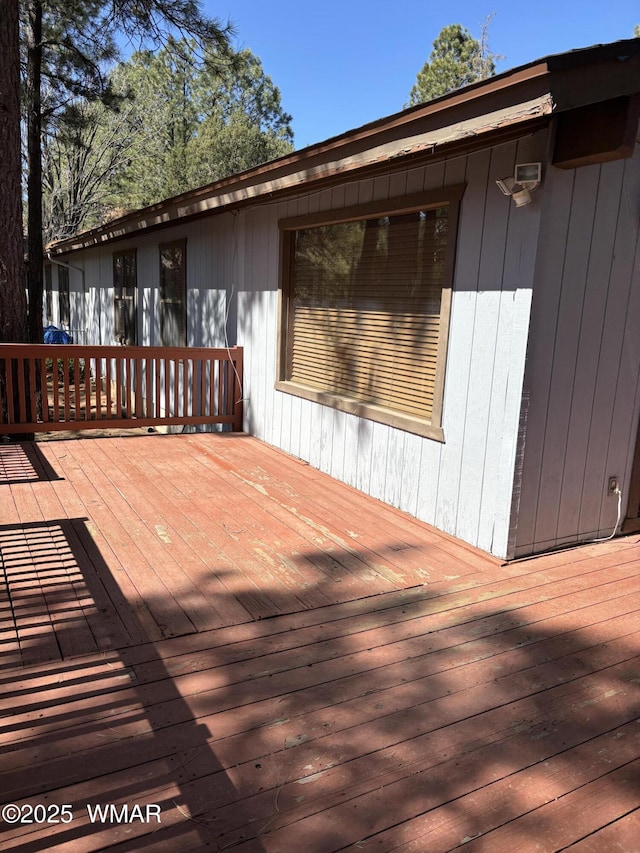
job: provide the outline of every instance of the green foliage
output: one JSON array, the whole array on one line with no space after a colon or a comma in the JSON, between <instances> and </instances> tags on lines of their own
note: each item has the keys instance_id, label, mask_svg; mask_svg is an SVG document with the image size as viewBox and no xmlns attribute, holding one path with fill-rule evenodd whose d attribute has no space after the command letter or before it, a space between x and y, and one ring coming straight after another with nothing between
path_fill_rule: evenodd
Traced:
<instances>
[{"instance_id":1,"label":"green foliage","mask_svg":"<svg viewBox=\"0 0 640 853\"><path fill-rule=\"evenodd\" d=\"M296 302L312 306L329 302L332 306L351 296L363 248L366 232L366 221L355 221L353 222L332 224L301 230L296 234L295 255L295 263L297 283L296 290Z\"/></svg>"},{"instance_id":2,"label":"green foliage","mask_svg":"<svg viewBox=\"0 0 640 853\"><path fill-rule=\"evenodd\" d=\"M119 103L118 111L80 99L74 103L74 121L61 126L45 147L45 207L48 239L63 238L132 209L140 208L272 159L292 151L291 117L282 110L279 90L265 73L259 59L248 50L235 52L225 47L199 49L196 41L170 38L165 48L157 52L139 51L113 71L109 81L110 90Z\"/></svg>"},{"instance_id":3,"label":"green foliage","mask_svg":"<svg viewBox=\"0 0 640 853\"><path fill-rule=\"evenodd\" d=\"M634 38L640 38L640 24L639 24L635 26L634 31Z\"/></svg>"},{"instance_id":4,"label":"green foliage","mask_svg":"<svg viewBox=\"0 0 640 853\"><path fill-rule=\"evenodd\" d=\"M231 28L204 16L197 0L22 0L22 44L27 50L33 35L31 31L34 12L38 9L42 15L41 63L42 79L42 116L50 120L58 118L73 123L77 97L91 101L98 100L114 107L123 94L113 91L107 69L119 57L118 37L124 35L130 44L147 45L155 48L166 43L175 31L191 35L198 43L221 49L226 49Z\"/></svg>"},{"instance_id":5,"label":"green foliage","mask_svg":"<svg viewBox=\"0 0 640 853\"><path fill-rule=\"evenodd\" d=\"M197 82L196 91L199 121L197 131L189 150L188 182L193 186L212 181L245 170L293 151L293 135L290 116L282 108L280 91L264 72L260 60L247 49L234 55L232 62L221 62L211 55L205 61Z\"/></svg>"},{"instance_id":6,"label":"green foliage","mask_svg":"<svg viewBox=\"0 0 640 853\"><path fill-rule=\"evenodd\" d=\"M429 59L418 74L416 82L411 90L408 105L416 105L442 96L456 89L495 74L495 59L500 58L488 51L487 34L489 19L484 24L480 42L466 29L459 24L453 24L443 28L433 43L433 48Z\"/></svg>"},{"instance_id":7,"label":"green foliage","mask_svg":"<svg viewBox=\"0 0 640 853\"><path fill-rule=\"evenodd\" d=\"M117 194L121 207L144 206L259 164L291 151L293 138L289 116L282 109L279 90L264 72L260 60L247 50L239 52L208 50L200 55L192 41L170 41L166 49L154 55L149 53L137 54L118 70L119 85L132 92L134 121L137 130L128 164L119 176Z\"/></svg>"},{"instance_id":8,"label":"green foliage","mask_svg":"<svg viewBox=\"0 0 640 853\"><path fill-rule=\"evenodd\" d=\"M105 4L100 0L22 0L22 44L26 51L40 49L40 55L42 80L40 89L41 101L41 117L44 122L44 129L49 131L56 126L58 120L73 120L73 102L78 97L102 99L106 103L113 103L113 97L105 72L106 66L116 58L117 50L114 31L108 27ZM36 10L41 13L42 38L38 44L33 44L33 17ZM27 92L32 82L27 69L26 82Z\"/></svg>"}]
</instances>

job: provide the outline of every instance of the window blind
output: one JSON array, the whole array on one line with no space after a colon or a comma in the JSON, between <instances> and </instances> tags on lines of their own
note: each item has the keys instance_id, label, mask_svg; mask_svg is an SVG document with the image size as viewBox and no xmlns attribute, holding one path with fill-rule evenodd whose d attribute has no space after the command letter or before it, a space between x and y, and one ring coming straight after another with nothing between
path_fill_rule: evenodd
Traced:
<instances>
[{"instance_id":1,"label":"window blind","mask_svg":"<svg viewBox=\"0 0 640 853\"><path fill-rule=\"evenodd\" d=\"M287 378L293 382L424 419L432 417L441 319L442 292L446 282L447 241L449 228L448 205L430 209L295 230L290 287L290 313L287 347Z\"/></svg>"}]
</instances>

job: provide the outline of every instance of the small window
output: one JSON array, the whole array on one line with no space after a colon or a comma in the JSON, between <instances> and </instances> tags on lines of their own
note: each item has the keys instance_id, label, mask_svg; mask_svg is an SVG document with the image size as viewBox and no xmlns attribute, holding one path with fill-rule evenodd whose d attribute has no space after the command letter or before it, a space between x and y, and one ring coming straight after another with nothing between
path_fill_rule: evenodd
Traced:
<instances>
[{"instance_id":1,"label":"small window","mask_svg":"<svg viewBox=\"0 0 640 853\"><path fill-rule=\"evenodd\" d=\"M45 297L45 310L47 325L51 324L53 321L53 304L52 271L52 264L46 263L44 269Z\"/></svg>"},{"instance_id":2,"label":"small window","mask_svg":"<svg viewBox=\"0 0 640 853\"><path fill-rule=\"evenodd\" d=\"M160 335L161 345L179 347L186 346L186 240L164 244L159 247L160 253Z\"/></svg>"},{"instance_id":3,"label":"small window","mask_svg":"<svg viewBox=\"0 0 640 853\"><path fill-rule=\"evenodd\" d=\"M136 250L129 250L113 254L114 310L114 336L117 341L126 345L137 345L137 281Z\"/></svg>"},{"instance_id":4,"label":"small window","mask_svg":"<svg viewBox=\"0 0 640 853\"><path fill-rule=\"evenodd\" d=\"M279 372L278 388L367 418L442 440L441 417L457 216L463 187L453 187L438 192L280 222L283 240L283 269Z\"/></svg>"},{"instance_id":5,"label":"small window","mask_svg":"<svg viewBox=\"0 0 640 853\"><path fill-rule=\"evenodd\" d=\"M70 326L70 301L69 278L69 271L67 267L58 266L57 270L58 274L59 319L60 325Z\"/></svg>"}]
</instances>

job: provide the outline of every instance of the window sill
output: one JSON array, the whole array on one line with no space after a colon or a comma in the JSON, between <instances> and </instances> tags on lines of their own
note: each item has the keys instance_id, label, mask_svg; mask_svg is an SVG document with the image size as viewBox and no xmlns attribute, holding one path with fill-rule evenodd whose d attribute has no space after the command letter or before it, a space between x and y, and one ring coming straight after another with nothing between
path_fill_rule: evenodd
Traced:
<instances>
[{"instance_id":1,"label":"window sill","mask_svg":"<svg viewBox=\"0 0 640 853\"><path fill-rule=\"evenodd\" d=\"M383 424L444 443L444 432L442 427L435 426L425 420L376 405L324 391L289 381L276 381L275 386L276 390L322 404L347 413Z\"/></svg>"}]
</instances>

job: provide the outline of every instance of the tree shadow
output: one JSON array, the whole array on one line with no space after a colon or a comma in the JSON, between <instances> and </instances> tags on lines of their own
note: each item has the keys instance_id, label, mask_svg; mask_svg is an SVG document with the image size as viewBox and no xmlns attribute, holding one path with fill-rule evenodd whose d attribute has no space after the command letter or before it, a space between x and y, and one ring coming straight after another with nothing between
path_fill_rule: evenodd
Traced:
<instances>
[{"instance_id":1,"label":"tree shadow","mask_svg":"<svg viewBox=\"0 0 640 853\"><path fill-rule=\"evenodd\" d=\"M359 849L390 850L410 842L414 850L489 849L513 849L534 839L544 851L559 850L636 808L640 792L637 657L640 648L636 628L638 593L632 600L613 585L590 578L596 590L556 580L529 588L521 576L512 594L497 594L483 604L466 593L418 594L396 606L387 595L364 602L360 613L327 608L324 621L269 638L251 662L241 659L233 689L235 731L226 730L218 755L235 762L234 781L251 824L238 819L237 806L212 797L221 847L243 849L248 832L270 851ZM589 815L577 823L571 817L590 802ZM567 610L558 615L558 600L570 597ZM222 708L213 716L220 724L228 717ZM219 652L214 663L231 669ZM289 647L269 648L285 639ZM198 663L189 660L190 675ZM603 796L602 808L592 806Z\"/></svg>"}]
</instances>

